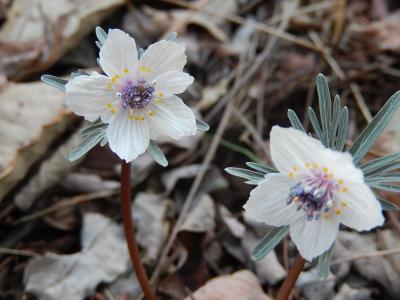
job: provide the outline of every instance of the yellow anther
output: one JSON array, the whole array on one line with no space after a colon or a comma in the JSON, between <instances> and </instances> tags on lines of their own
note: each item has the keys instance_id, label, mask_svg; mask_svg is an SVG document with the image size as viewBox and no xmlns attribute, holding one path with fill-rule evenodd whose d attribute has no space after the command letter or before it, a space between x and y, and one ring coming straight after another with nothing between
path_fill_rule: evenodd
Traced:
<instances>
[{"instance_id":1,"label":"yellow anther","mask_svg":"<svg viewBox=\"0 0 400 300\"><path fill-rule=\"evenodd\" d=\"M341 185L345 182L341 179L339 179L338 182L339 185Z\"/></svg>"},{"instance_id":2,"label":"yellow anther","mask_svg":"<svg viewBox=\"0 0 400 300\"><path fill-rule=\"evenodd\" d=\"M136 115L135 120L140 120L140 118L141 117L137 116Z\"/></svg>"},{"instance_id":3,"label":"yellow anther","mask_svg":"<svg viewBox=\"0 0 400 300\"><path fill-rule=\"evenodd\" d=\"M130 114L129 117L130 120L133 120L134 118L134 116Z\"/></svg>"},{"instance_id":4,"label":"yellow anther","mask_svg":"<svg viewBox=\"0 0 400 300\"><path fill-rule=\"evenodd\" d=\"M310 164L308 163L306 163L306 168L310 168Z\"/></svg>"},{"instance_id":5,"label":"yellow anther","mask_svg":"<svg viewBox=\"0 0 400 300\"><path fill-rule=\"evenodd\" d=\"M327 171L328 173L328 168L327 167L323 167L322 170L322 171L326 173Z\"/></svg>"},{"instance_id":6,"label":"yellow anther","mask_svg":"<svg viewBox=\"0 0 400 300\"><path fill-rule=\"evenodd\" d=\"M297 171L298 170L297 166L294 166L293 169L293 171Z\"/></svg>"},{"instance_id":7,"label":"yellow anther","mask_svg":"<svg viewBox=\"0 0 400 300\"><path fill-rule=\"evenodd\" d=\"M158 95L158 96L162 98L164 95L164 93L163 92L159 92Z\"/></svg>"},{"instance_id":8,"label":"yellow anther","mask_svg":"<svg viewBox=\"0 0 400 300\"><path fill-rule=\"evenodd\" d=\"M141 120L145 120L145 117L143 116L141 116Z\"/></svg>"},{"instance_id":9,"label":"yellow anther","mask_svg":"<svg viewBox=\"0 0 400 300\"><path fill-rule=\"evenodd\" d=\"M333 173L329 173L328 175L328 179L332 179L333 177Z\"/></svg>"},{"instance_id":10,"label":"yellow anther","mask_svg":"<svg viewBox=\"0 0 400 300\"><path fill-rule=\"evenodd\" d=\"M112 103L108 103L107 106L107 107L111 109L113 107Z\"/></svg>"},{"instance_id":11,"label":"yellow anther","mask_svg":"<svg viewBox=\"0 0 400 300\"><path fill-rule=\"evenodd\" d=\"M117 111L117 109L116 108L112 108L111 110L114 115Z\"/></svg>"},{"instance_id":12,"label":"yellow anther","mask_svg":"<svg viewBox=\"0 0 400 300\"><path fill-rule=\"evenodd\" d=\"M140 66L139 69L140 72L145 73L151 73L152 69L148 67L142 66Z\"/></svg>"},{"instance_id":13,"label":"yellow anther","mask_svg":"<svg viewBox=\"0 0 400 300\"><path fill-rule=\"evenodd\" d=\"M124 68L124 73L128 73L130 71L126 68Z\"/></svg>"},{"instance_id":14,"label":"yellow anther","mask_svg":"<svg viewBox=\"0 0 400 300\"><path fill-rule=\"evenodd\" d=\"M341 205L343 208L344 208L348 206L347 202L343 201L342 200Z\"/></svg>"},{"instance_id":15,"label":"yellow anther","mask_svg":"<svg viewBox=\"0 0 400 300\"><path fill-rule=\"evenodd\" d=\"M316 163L314 163L313 166L314 169L318 169L318 164Z\"/></svg>"},{"instance_id":16,"label":"yellow anther","mask_svg":"<svg viewBox=\"0 0 400 300\"><path fill-rule=\"evenodd\" d=\"M294 173L292 172L290 172L288 176L290 177L288 178L293 178L294 177Z\"/></svg>"},{"instance_id":17,"label":"yellow anther","mask_svg":"<svg viewBox=\"0 0 400 300\"><path fill-rule=\"evenodd\" d=\"M112 89L112 83L108 83L107 86L109 89Z\"/></svg>"},{"instance_id":18,"label":"yellow anther","mask_svg":"<svg viewBox=\"0 0 400 300\"><path fill-rule=\"evenodd\" d=\"M151 116L154 116L155 114L155 112L154 111L150 111L148 114Z\"/></svg>"},{"instance_id":19,"label":"yellow anther","mask_svg":"<svg viewBox=\"0 0 400 300\"><path fill-rule=\"evenodd\" d=\"M336 215L340 215L341 214L341 210L340 209L336 209L335 212Z\"/></svg>"},{"instance_id":20,"label":"yellow anther","mask_svg":"<svg viewBox=\"0 0 400 300\"><path fill-rule=\"evenodd\" d=\"M329 214L327 213L323 213L323 219L327 219L325 220L329 219Z\"/></svg>"},{"instance_id":21,"label":"yellow anther","mask_svg":"<svg viewBox=\"0 0 400 300\"><path fill-rule=\"evenodd\" d=\"M342 192L347 192L348 190L348 188L347 187L343 187L342 190Z\"/></svg>"}]
</instances>

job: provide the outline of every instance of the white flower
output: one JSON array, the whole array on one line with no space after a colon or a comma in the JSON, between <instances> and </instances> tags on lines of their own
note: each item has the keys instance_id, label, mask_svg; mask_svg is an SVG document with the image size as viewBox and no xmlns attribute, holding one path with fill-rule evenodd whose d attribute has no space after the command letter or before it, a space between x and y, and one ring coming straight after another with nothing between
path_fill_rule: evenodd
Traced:
<instances>
[{"instance_id":1,"label":"white flower","mask_svg":"<svg viewBox=\"0 0 400 300\"><path fill-rule=\"evenodd\" d=\"M353 164L352 156L348 153L338 152L324 147L319 140L313 138L301 131L290 128L282 128L278 126L273 126L270 136L270 144L272 160L280 173L268 173L265 177L251 193L248 201L244 207L249 217L272 226L278 226L289 225L291 238L304 258L310 261L330 248L336 238L340 223L360 231L369 230L384 223L381 205L364 181L362 171Z\"/></svg>"},{"instance_id":2,"label":"white flower","mask_svg":"<svg viewBox=\"0 0 400 300\"><path fill-rule=\"evenodd\" d=\"M194 114L176 94L182 93L193 81L193 77L182 71L186 63L185 46L175 42L163 40L149 46L139 60L135 40L126 33L117 29L113 29L108 32L107 38L100 50L99 62L106 76L94 72L89 76L80 76L73 79L66 85L66 105L76 114L85 117L88 121L93 121L100 117L102 121L109 124L107 131L107 138L111 149L121 158L128 162L133 160L148 148L150 139L154 140L162 136L168 136L176 139L196 134L196 123Z\"/></svg>"}]
</instances>

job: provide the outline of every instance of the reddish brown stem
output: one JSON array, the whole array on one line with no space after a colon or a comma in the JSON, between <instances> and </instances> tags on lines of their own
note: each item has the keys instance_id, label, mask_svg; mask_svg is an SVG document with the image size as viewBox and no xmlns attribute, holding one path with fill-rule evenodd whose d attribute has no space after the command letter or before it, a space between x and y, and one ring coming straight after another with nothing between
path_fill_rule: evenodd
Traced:
<instances>
[{"instance_id":1,"label":"reddish brown stem","mask_svg":"<svg viewBox=\"0 0 400 300\"><path fill-rule=\"evenodd\" d=\"M131 164L123 161L121 163L121 206L122 220L125 232L128 247L131 260L133 267L146 299L149 300L155 300L157 299L154 293L150 284L144 268L141 262L138 247L135 236L135 230L132 217L131 198L131 187L130 180Z\"/></svg>"},{"instance_id":2,"label":"reddish brown stem","mask_svg":"<svg viewBox=\"0 0 400 300\"><path fill-rule=\"evenodd\" d=\"M294 264L292 268L289 272L288 275L279 290L275 299L278 300L287 300L293 288L298 277L304 266L305 262L303 258L299 253L296 257Z\"/></svg>"}]
</instances>

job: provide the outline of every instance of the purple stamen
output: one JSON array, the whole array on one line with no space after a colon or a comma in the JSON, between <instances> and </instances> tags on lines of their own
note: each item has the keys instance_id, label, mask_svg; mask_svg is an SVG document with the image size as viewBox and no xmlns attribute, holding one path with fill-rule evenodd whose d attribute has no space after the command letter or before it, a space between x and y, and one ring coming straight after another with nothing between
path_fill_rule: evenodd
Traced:
<instances>
[{"instance_id":1,"label":"purple stamen","mask_svg":"<svg viewBox=\"0 0 400 300\"><path fill-rule=\"evenodd\" d=\"M124 108L137 109L142 109L148 105L152 99L155 90L154 85L149 85L145 80L141 79L135 82L129 81L123 88L120 95L122 101L122 105Z\"/></svg>"}]
</instances>

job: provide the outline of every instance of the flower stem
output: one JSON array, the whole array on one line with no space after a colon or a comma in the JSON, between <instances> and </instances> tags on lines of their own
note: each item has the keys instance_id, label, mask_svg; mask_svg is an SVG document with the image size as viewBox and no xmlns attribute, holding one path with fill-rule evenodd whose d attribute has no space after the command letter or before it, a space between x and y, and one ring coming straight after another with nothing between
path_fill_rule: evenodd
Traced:
<instances>
[{"instance_id":1,"label":"flower stem","mask_svg":"<svg viewBox=\"0 0 400 300\"><path fill-rule=\"evenodd\" d=\"M132 217L131 196L131 187L130 180L131 164L123 161L121 163L121 206L122 220L125 232L127 243L132 264L139 282L141 286L146 299L149 300L155 300L157 299L154 293L150 284L144 268L141 262L138 247L135 236L135 230Z\"/></svg>"},{"instance_id":2,"label":"flower stem","mask_svg":"<svg viewBox=\"0 0 400 300\"><path fill-rule=\"evenodd\" d=\"M275 299L278 300L287 300L292 290L299 275L302 270L305 263L305 261L303 257L299 254L297 254L294 264L292 268L289 272L288 275L279 290Z\"/></svg>"}]
</instances>

